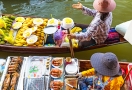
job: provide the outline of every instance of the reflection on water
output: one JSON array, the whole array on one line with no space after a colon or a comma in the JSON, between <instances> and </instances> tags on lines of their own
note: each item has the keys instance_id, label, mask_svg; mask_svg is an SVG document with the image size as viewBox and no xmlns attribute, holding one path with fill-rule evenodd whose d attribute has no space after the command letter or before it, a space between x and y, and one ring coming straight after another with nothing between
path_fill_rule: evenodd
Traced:
<instances>
[{"instance_id":1,"label":"reflection on water","mask_svg":"<svg viewBox=\"0 0 132 90\"><path fill-rule=\"evenodd\" d=\"M5 10L4 5L2 1L0 1L0 11L4 11Z\"/></svg>"},{"instance_id":2,"label":"reflection on water","mask_svg":"<svg viewBox=\"0 0 132 90\"><path fill-rule=\"evenodd\" d=\"M31 0L29 1L30 5L38 5L44 2L44 0Z\"/></svg>"},{"instance_id":3,"label":"reflection on water","mask_svg":"<svg viewBox=\"0 0 132 90\"><path fill-rule=\"evenodd\" d=\"M81 11L73 9L71 6L73 3L77 3L79 1L84 5L93 9L92 4L94 0L12 0L3 0L1 1L0 2L0 10L4 11L3 12L3 13L12 14L19 14L25 16L32 16L45 17L50 18L51 13L55 18L61 19L65 17L69 17L73 18L75 22L89 24L92 19L92 17L89 17L82 15ZM131 13L132 4L131 0L116 0L117 6L115 10L113 12L113 26L114 26L125 21L132 19L132 15L130 15Z\"/></svg>"}]
</instances>

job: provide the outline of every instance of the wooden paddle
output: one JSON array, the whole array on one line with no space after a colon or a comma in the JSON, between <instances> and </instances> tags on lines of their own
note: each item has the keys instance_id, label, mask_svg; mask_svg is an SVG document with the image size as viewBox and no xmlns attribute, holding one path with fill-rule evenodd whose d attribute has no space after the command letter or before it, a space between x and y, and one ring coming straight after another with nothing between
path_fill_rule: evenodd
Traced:
<instances>
[{"instance_id":1,"label":"wooden paddle","mask_svg":"<svg viewBox=\"0 0 132 90\"><path fill-rule=\"evenodd\" d=\"M132 70L132 67L131 67L124 79L124 82L128 76L129 75L131 70Z\"/></svg>"},{"instance_id":2,"label":"wooden paddle","mask_svg":"<svg viewBox=\"0 0 132 90\"><path fill-rule=\"evenodd\" d=\"M73 57L74 59L74 52L71 39L69 39L70 49L72 59ZM68 29L67 28L68 34L70 34L70 30Z\"/></svg>"},{"instance_id":3,"label":"wooden paddle","mask_svg":"<svg viewBox=\"0 0 132 90\"><path fill-rule=\"evenodd\" d=\"M128 86L126 84L126 80L128 76L129 75L131 70L132 70L132 67L131 67L127 74L124 78L124 82L121 88L121 90L127 90L128 88Z\"/></svg>"}]
</instances>

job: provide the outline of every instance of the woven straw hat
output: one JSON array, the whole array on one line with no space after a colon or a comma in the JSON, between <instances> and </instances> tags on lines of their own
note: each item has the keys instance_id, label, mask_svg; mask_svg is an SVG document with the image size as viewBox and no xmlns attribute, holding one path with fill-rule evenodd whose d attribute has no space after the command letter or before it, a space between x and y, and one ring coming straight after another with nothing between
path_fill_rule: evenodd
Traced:
<instances>
[{"instance_id":1,"label":"woven straw hat","mask_svg":"<svg viewBox=\"0 0 132 90\"><path fill-rule=\"evenodd\" d=\"M113 11L116 7L116 4L114 0L95 0L93 3L93 5L94 9L95 9L100 12L109 12Z\"/></svg>"}]
</instances>

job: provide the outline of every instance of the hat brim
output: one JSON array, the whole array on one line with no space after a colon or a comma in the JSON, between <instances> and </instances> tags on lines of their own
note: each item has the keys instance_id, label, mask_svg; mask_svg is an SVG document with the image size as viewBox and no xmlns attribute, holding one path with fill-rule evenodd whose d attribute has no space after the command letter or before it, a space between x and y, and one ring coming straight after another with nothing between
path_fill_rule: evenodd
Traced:
<instances>
[{"instance_id":1,"label":"hat brim","mask_svg":"<svg viewBox=\"0 0 132 90\"><path fill-rule=\"evenodd\" d=\"M117 68L113 69L114 70L110 69L109 69L104 65L103 64L101 61L103 56L104 56L104 53L96 53L92 55L90 61L93 68L95 68L95 69L98 73L102 75L109 76L121 75L122 73L120 71L120 67L118 62Z\"/></svg>"},{"instance_id":2,"label":"hat brim","mask_svg":"<svg viewBox=\"0 0 132 90\"><path fill-rule=\"evenodd\" d=\"M114 0L111 0L111 1L110 5L106 8L103 8L98 4L99 0L95 0L93 4L94 9L95 9L100 12L111 12L116 8L116 4Z\"/></svg>"}]
</instances>

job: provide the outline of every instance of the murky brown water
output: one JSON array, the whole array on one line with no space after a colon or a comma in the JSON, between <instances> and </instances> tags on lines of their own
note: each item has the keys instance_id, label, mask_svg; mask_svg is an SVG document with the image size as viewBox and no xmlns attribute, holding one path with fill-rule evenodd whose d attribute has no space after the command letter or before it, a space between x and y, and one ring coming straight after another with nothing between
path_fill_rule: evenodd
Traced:
<instances>
[{"instance_id":1,"label":"murky brown water","mask_svg":"<svg viewBox=\"0 0 132 90\"><path fill-rule=\"evenodd\" d=\"M79 1L84 5L88 7L93 8L92 6L93 0L1 0L0 3L0 11L1 9L3 13L12 14L19 14L25 16L34 16L50 18L52 13L52 16L55 18L62 19L66 17L70 17L73 18L74 22L80 23L89 24L92 19L92 17L86 16L81 13L81 11L73 9L71 6L73 3L77 3ZM126 44L123 44L107 47L94 50L92 50L76 53L75 54L77 58L85 59L89 59L92 54L96 52L113 52L118 56L120 61L132 61L132 54L131 56L132 50L132 46L128 43L124 43ZM112 27L115 27L116 25L121 23L132 19L132 1L130 0L115 0L117 4L117 6L115 10L113 12L113 22ZM9 55L24 55L26 56L31 54L8 53L6 52L0 52L0 57L6 57ZM61 54L57 55L55 54L52 56L70 56L70 54ZM45 54L40 54L43 55Z\"/></svg>"}]
</instances>

